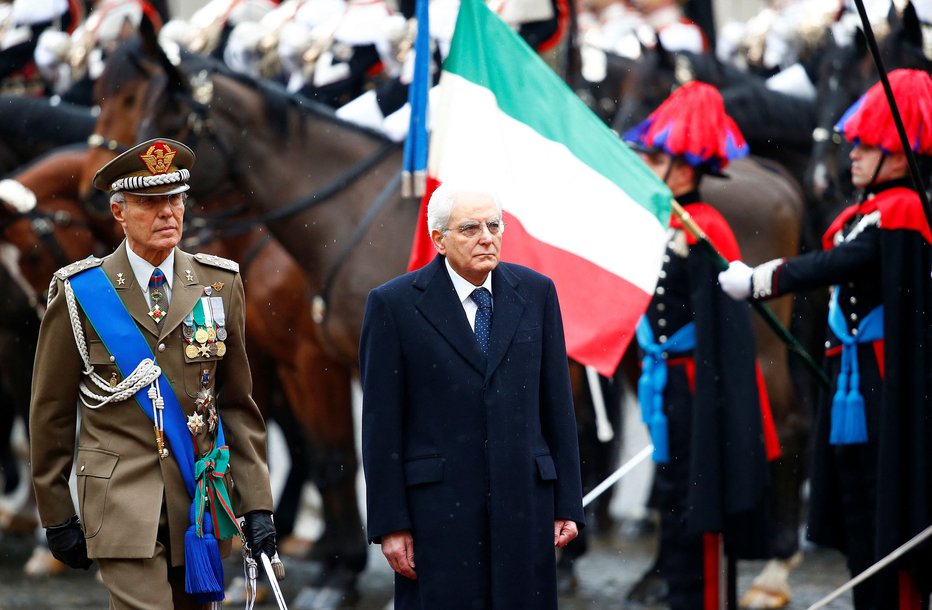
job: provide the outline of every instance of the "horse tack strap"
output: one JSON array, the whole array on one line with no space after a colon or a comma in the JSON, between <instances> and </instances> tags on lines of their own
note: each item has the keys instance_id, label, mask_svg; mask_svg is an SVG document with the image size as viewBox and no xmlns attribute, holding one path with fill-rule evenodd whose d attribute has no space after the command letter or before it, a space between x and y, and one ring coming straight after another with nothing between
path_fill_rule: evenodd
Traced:
<instances>
[{"instance_id":1,"label":"horse tack strap","mask_svg":"<svg viewBox=\"0 0 932 610\"><path fill-rule=\"evenodd\" d=\"M70 276L70 283L78 302L123 375L133 371L138 363L145 359L156 360L153 352L104 272L99 266ZM164 428L172 453L181 473L188 493L193 498L195 494L195 476L194 449L181 406L169 381L161 374L156 380L164 405L165 421ZM149 419L154 421L150 400L145 386L134 395L139 406Z\"/></svg>"},{"instance_id":2,"label":"horse tack strap","mask_svg":"<svg viewBox=\"0 0 932 610\"><path fill-rule=\"evenodd\" d=\"M320 295L325 305L329 302L329 295L339 272L359 241L370 228L375 218L389 200L392 193L400 186L403 174L399 172L388 182L362 218L358 223L338 254L333 264L325 277Z\"/></svg>"}]
</instances>

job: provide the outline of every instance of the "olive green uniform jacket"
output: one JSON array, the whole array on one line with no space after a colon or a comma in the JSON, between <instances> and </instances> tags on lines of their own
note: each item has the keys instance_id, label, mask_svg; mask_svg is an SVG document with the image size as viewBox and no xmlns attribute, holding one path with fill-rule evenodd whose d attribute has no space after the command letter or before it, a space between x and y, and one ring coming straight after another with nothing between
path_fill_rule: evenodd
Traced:
<instances>
[{"instance_id":1,"label":"olive green uniform jacket","mask_svg":"<svg viewBox=\"0 0 932 610\"><path fill-rule=\"evenodd\" d=\"M83 365L75 340L64 293L64 279L88 264L83 261L57 271L51 287L47 313L41 326L33 379L30 418L32 474L42 526L61 524L76 514L68 481L74 459L80 513L90 558L152 558L164 504L169 529L172 566L184 564L184 533L189 524L190 499L174 457L159 459L152 422L134 398L107 404L97 409L87 408L78 401ZM194 412L196 394L203 388L202 376L206 370L231 454L227 484L237 516L256 509L273 510L266 458L266 432L263 420L252 397L252 381L244 344L244 291L236 262L175 250L173 286L166 316L159 325L148 316L148 305L130 266L124 242L114 253L102 259L101 266L155 354L157 363L173 387L186 417ZM226 317L226 353L222 356L187 358L182 331L183 320L212 284L212 296L222 296ZM90 358L97 374L109 381L115 374L117 382L123 378L100 339L78 305ZM195 437L201 452L208 450L212 444L206 429ZM104 394L90 382L89 389ZM75 439L80 410L80 429Z\"/></svg>"}]
</instances>

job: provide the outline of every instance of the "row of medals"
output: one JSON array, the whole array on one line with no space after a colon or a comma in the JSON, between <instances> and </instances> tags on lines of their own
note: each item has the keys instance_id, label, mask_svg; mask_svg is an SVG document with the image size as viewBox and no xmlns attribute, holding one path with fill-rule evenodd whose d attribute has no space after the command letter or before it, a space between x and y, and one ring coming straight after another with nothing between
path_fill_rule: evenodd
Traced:
<instances>
[{"instance_id":1,"label":"row of medals","mask_svg":"<svg viewBox=\"0 0 932 610\"><path fill-rule=\"evenodd\" d=\"M190 325L185 321L182 327L182 333L184 340L187 344L185 348L185 353L188 358L207 357L223 357L226 352L226 346L224 342L227 337L227 330L222 326L210 326Z\"/></svg>"}]
</instances>

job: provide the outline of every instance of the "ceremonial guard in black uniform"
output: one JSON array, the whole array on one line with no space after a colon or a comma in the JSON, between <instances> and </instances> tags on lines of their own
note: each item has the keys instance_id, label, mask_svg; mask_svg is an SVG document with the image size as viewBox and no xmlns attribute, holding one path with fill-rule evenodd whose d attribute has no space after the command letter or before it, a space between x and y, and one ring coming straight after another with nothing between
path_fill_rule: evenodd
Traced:
<instances>
[{"instance_id":1,"label":"ceremonial guard in black uniform","mask_svg":"<svg viewBox=\"0 0 932 610\"><path fill-rule=\"evenodd\" d=\"M655 499L661 514L661 542L656 568L669 585L668 604L674 610L718 609L722 550L733 558L767 558L768 529L764 520L768 481L767 458L779 453L765 396L759 389L749 307L725 299L717 285L715 261L695 247L695 240L674 217L671 221L668 245L655 294L636 332L643 357L639 393L643 418L651 433L656 464ZM747 155L747 146L734 122L726 115L720 94L711 86L696 82L680 87L657 110L625 136L722 253L729 259L739 258L737 242L723 216L702 201L697 188L704 173L719 174L733 158Z\"/></svg>"},{"instance_id":2,"label":"ceremonial guard in black uniform","mask_svg":"<svg viewBox=\"0 0 932 610\"><path fill-rule=\"evenodd\" d=\"M825 362L834 384L817 416L808 533L809 540L846 552L851 575L860 573L932 523L932 294L932 236L918 196L908 176L908 164L880 83L876 84L835 125L855 146L851 153L853 182L860 190L859 201L839 214L822 239L825 250L750 268L738 261L720 276L721 286L734 298L768 299L790 292L831 285ZM854 589L856 610L928 608L932 559L932 547L928 544ZM888 75L913 149L926 163L932 151L932 80L926 72L899 69Z\"/></svg>"}]
</instances>

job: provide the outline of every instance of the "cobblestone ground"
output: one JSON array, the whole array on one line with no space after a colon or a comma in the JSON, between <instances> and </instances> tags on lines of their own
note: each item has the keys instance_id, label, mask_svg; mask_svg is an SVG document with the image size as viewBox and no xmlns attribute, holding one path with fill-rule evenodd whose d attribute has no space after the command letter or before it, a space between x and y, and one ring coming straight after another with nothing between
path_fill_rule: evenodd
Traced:
<instances>
[{"instance_id":1,"label":"cobblestone ground","mask_svg":"<svg viewBox=\"0 0 932 610\"><path fill-rule=\"evenodd\" d=\"M0 539L0 610L56 610L107 607L107 595L103 585L96 580L94 568L87 572L72 571L60 576L30 580L22 576L22 568L31 553L32 538ZM577 562L579 585L576 594L561 598L561 608L567 610L607 610L622 609L660 610L660 606L648 607L632 605L624 601L625 594L652 560L652 542L647 539L629 539L615 536L596 539L590 545L590 552ZM789 609L804 609L847 579L841 556L830 551L808 550L802 565L790 576L795 598ZM381 610L387 607L391 595L392 577L377 547L372 547L369 567L360 580L361 599L355 607L362 610ZM309 565L298 560L285 558L289 576L282 585L287 600L293 600L311 573ZM761 566L761 562L740 563L739 585L743 591ZM850 598L844 598L829 606L832 610L851 610ZM233 559L226 564L228 579L240 572L240 566ZM256 608L267 610L276 608L274 601L268 600Z\"/></svg>"}]
</instances>

